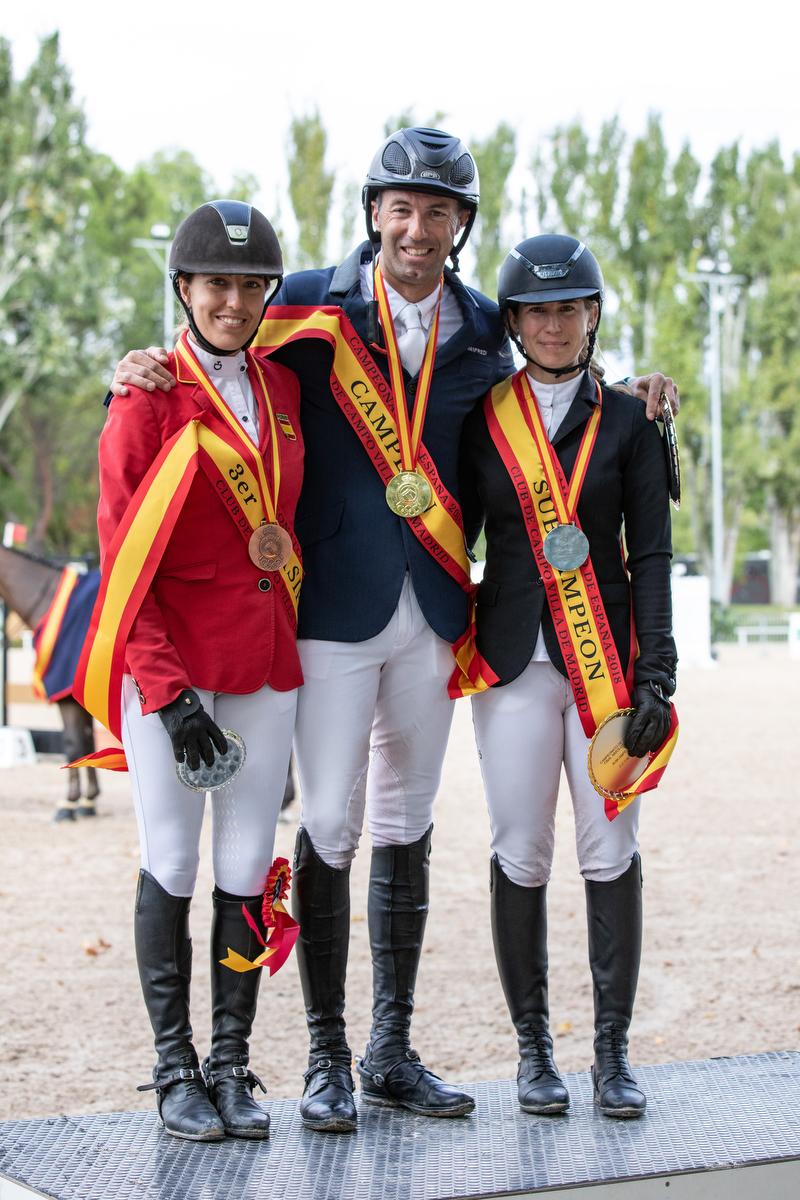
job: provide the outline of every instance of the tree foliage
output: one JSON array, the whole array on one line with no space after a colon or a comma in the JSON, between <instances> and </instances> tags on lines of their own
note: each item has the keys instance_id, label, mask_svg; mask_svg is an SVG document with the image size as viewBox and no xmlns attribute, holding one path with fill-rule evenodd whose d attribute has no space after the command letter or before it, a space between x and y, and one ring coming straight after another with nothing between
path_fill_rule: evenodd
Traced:
<instances>
[{"instance_id":1,"label":"tree foliage","mask_svg":"<svg viewBox=\"0 0 800 1200\"><path fill-rule=\"evenodd\" d=\"M325 259L330 202L334 183L334 174L325 168L327 137L319 112L315 111L309 115L293 118L290 125L288 167L289 171L289 192L298 227L298 240L295 269L321 266Z\"/></svg>"},{"instance_id":2,"label":"tree foliage","mask_svg":"<svg viewBox=\"0 0 800 1200\"><path fill-rule=\"evenodd\" d=\"M499 268L508 250L502 232L503 217L508 208L507 181L516 157L516 136L511 126L503 122L484 140L473 143L472 148L479 172L480 194L479 213L472 236L474 244L478 285L484 293L494 297Z\"/></svg>"},{"instance_id":3,"label":"tree foliage","mask_svg":"<svg viewBox=\"0 0 800 1200\"><path fill-rule=\"evenodd\" d=\"M0 39L0 396L0 520L13 519L29 527L29 546L61 553L91 552L95 547L96 445L105 414L100 401L115 362L128 348L162 342L163 272L134 242L149 235L153 226L165 225L171 233L187 213L216 194L213 182L186 150L162 151L128 173L87 145L83 112L74 100L70 78L59 56L58 36L43 39L38 56L23 79L14 81L9 45ZM227 194L249 198L256 185L252 176L238 177Z\"/></svg>"},{"instance_id":4,"label":"tree foliage","mask_svg":"<svg viewBox=\"0 0 800 1200\"><path fill-rule=\"evenodd\" d=\"M103 349L102 331L108 311L108 269L99 246L87 235L93 203L95 179L102 186L96 157L86 145L84 116L74 101L69 77L59 59L57 35L43 41L38 57L23 80L14 83L8 46L1 45L2 106L0 116L3 168L0 186L0 253L0 420L2 427L3 506L25 515L34 548L40 548L64 519L68 510L71 467L101 416L86 389L86 381L99 367Z\"/></svg>"}]
</instances>

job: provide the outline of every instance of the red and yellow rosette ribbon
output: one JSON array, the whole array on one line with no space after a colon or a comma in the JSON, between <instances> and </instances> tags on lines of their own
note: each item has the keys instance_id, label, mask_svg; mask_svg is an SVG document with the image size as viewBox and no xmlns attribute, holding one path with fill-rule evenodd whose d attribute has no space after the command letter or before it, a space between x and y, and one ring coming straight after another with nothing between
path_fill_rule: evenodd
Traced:
<instances>
[{"instance_id":1,"label":"red and yellow rosette ribbon","mask_svg":"<svg viewBox=\"0 0 800 1200\"><path fill-rule=\"evenodd\" d=\"M241 905L243 917L263 948L262 952L252 961L229 947L225 958L219 962L240 974L266 965L271 976L275 974L285 962L294 946L300 931L300 926L287 911L283 902L288 895L291 875L288 859L276 857L265 880L262 908L263 934L245 904Z\"/></svg>"}]
</instances>

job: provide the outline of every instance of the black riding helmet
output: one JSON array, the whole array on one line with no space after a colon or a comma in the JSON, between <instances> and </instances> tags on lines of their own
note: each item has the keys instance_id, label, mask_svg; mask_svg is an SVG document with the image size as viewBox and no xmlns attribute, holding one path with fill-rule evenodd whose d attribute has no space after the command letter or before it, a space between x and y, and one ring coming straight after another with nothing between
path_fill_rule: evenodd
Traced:
<instances>
[{"instance_id":1,"label":"black riding helmet","mask_svg":"<svg viewBox=\"0 0 800 1200\"><path fill-rule=\"evenodd\" d=\"M228 200L216 200L198 207L179 226L170 250L169 268L174 290L186 314L194 336L202 347L214 354L229 354L234 352L220 350L205 339L196 326L191 310L184 302L179 289L179 275L208 274L214 273L261 276L276 283L265 299L264 312L280 286L284 270L280 245L272 225L258 210L243 202ZM256 330L240 349L247 349L255 336Z\"/></svg>"},{"instance_id":2,"label":"black riding helmet","mask_svg":"<svg viewBox=\"0 0 800 1200\"><path fill-rule=\"evenodd\" d=\"M450 253L454 270L458 271L458 255L469 237L479 205L479 182L477 164L465 144L459 139L440 130L411 126L392 133L379 148L372 161L362 192L362 202L365 208L367 231L371 242L380 243L380 234L373 228L371 203L382 189L392 188L453 197L471 211L458 242Z\"/></svg>"},{"instance_id":3,"label":"black riding helmet","mask_svg":"<svg viewBox=\"0 0 800 1200\"><path fill-rule=\"evenodd\" d=\"M525 358L556 377L587 367L593 354L602 312L604 282L599 263L585 244L570 236L562 235L542 235L522 241L507 256L500 270L498 281L498 303L510 335ZM511 329L506 316L511 305L520 303L537 304L553 303L583 298L596 300L599 307L597 322L589 335L587 350L583 360L555 370L545 367L528 356L518 336Z\"/></svg>"}]
</instances>

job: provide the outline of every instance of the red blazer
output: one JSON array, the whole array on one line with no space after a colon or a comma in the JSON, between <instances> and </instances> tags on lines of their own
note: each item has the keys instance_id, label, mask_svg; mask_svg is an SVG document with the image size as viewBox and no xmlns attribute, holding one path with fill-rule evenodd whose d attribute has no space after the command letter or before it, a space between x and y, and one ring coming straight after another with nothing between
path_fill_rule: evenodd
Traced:
<instances>
[{"instance_id":1,"label":"red blazer","mask_svg":"<svg viewBox=\"0 0 800 1200\"><path fill-rule=\"evenodd\" d=\"M176 698L186 686L234 694L250 694L266 684L279 691L296 688L303 682L294 631L274 573L264 573L251 562L245 542L202 470L197 471L149 591L129 634L125 666L139 686L143 713L154 712ZM100 494L98 521L101 561L134 492L165 442L190 420L211 407L203 389L189 380L180 362L171 354L169 368L179 381L170 392L129 389L130 395L113 399L99 444ZM291 530L302 477L303 445L299 420L299 385L294 374L256 351L275 412L287 415L290 429L277 422L281 467L280 510L283 523ZM270 479L270 425L262 403L259 421L261 449Z\"/></svg>"}]
</instances>

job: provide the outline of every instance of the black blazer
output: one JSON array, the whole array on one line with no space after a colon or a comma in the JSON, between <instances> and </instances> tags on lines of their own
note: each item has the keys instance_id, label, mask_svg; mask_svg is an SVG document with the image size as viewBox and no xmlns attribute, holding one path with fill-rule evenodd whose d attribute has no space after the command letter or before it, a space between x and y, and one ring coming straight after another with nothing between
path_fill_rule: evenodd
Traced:
<instances>
[{"instance_id":1,"label":"black blazer","mask_svg":"<svg viewBox=\"0 0 800 1200\"><path fill-rule=\"evenodd\" d=\"M589 539L591 557L623 671L629 660L631 598L639 647L633 682L656 681L671 695L675 686L676 651L672 635L670 578L671 538L666 455L657 426L646 418L644 406L636 397L602 386L602 418L578 506L580 524ZM516 678L530 662L541 624L549 657L562 674L566 673L538 568L530 546L517 495L487 427L482 405L465 421L461 458L461 495L468 541L472 545L485 521L487 548L485 573L477 594L477 646L504 684ZM587 372L552 444L569 481L586 423L597 400L594 382ZM629 578L624 568L619 546L624 521Z\"/></svg>"}]
</instances>

